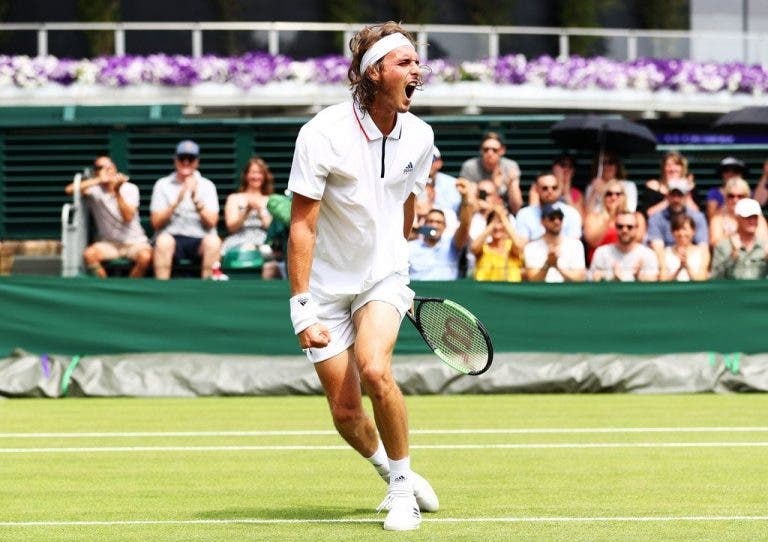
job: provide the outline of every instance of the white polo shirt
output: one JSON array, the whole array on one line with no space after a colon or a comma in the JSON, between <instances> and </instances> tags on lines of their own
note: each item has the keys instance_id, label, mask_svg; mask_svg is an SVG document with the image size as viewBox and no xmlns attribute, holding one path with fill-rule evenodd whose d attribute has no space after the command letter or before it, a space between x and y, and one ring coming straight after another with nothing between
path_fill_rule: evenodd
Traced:
<instances>
[{"instance_id":1,"label":"white polo shirt","mask_svg":"<svg viewBox=\"0 0 768 542\"><path fill-rule=\"evenodd\" d=\"M193 202L191 193L187 192L182 201L175 209L169 221L162 230L172 235L178 235L199 238L205 237L208 233L216 233L216 227L204 228L199 214ZM153 188L150 204L150 212L165 210L178 200L182 185L176 178L176 173L174 172L169 175L158 179ZM219 211L219 204L216 186L212 181L200 175L198 170L194 174L197 178L197 198L210 210Z\"/></svg>"},{"instance_id":2,"label":"white polo shirt","mask_svg":"<svg viewBox=\"0 0 768 542\"><path fill-rule=\"evenodd\" d=\"M313 292L331 295L356 294L366 290L393 273L408 274L408 246L403 234L403 204L411 193L420 194L424 189L432 161L433 132L430 126L410 113L398 114L395 128L385 138L370 117L349 101L325 108L301 128L297 139L288 186L291 191L321 202L317 226L317 234L309 287Z\"/></svg>"}]
</instances>

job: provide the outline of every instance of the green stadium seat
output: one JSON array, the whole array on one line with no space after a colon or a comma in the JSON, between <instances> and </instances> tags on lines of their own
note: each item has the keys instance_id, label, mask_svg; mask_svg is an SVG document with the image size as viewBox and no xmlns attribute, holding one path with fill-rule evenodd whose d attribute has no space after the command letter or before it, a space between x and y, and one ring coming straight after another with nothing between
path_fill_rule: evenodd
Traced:
<instances>
[{"instance_id":1,"label":"green stadium seat","mask_svg":"<svg viewBox=\"0 0 768 542\"><path fill-rule=\"evenodd\" d=\"M234 249L225 253L221 263L223 271L226 273L232 270L260 270L264 264L264 258L259 250L244 250Z\"/></svg>"}]
</instances>

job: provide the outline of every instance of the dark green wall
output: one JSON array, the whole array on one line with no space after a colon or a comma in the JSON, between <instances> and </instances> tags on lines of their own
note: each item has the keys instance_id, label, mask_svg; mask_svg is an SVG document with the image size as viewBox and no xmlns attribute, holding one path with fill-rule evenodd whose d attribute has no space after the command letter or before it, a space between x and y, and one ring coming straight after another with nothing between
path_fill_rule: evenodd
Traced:
<instances>
[{"instance_id":1,"label":"dark green wall","mask_svg":"<svg viewBox=\"0 0 768 542\"><path fill-rule=\"evenodd\" d=\"M0 333L0 359L17 347L33 353L66 354L106 354L136 352L189 352L276 355L300 355L291 327L288 308L289 289L286 281L242 280L225 282L184 279L169 281L114 279L106 281L88 278L1 277L0 300L4 315ZM547 352L657 354L692 352L749 353L766 352L765 315L768 310L768 280L690 283L583 283L579 284L481 283L465 280L450 282L418 282L411 285L418 295L450 298L466 306L484 322L499 352ZM401 354L429 353L409 322L404 322L396 351Z\"/></svg>"},{"instance_id":2,"label":"dark green wall","mask_svg":"<svg viewBox=\"0 0 768 542\"><path fill-rule=\"evenodd\" d=\"M75 173L90 165L97 154L108 152L139 187L141 192L140 214L149 232L148 209L153 183L173 170L172 156L175 145L180 139L193 138L200 143L202 150L200 171L217 185L222 202L237 184L240 169L252 154L259 154L271 165L278 189L285 189L292 157L294 141L300 126L307 118L210 119L192 120L182 117L181 106L137 106L128 107L0 108L0 239L58 239L60 235L60 209L66 198L62 190ZM476 155L482 134L489 129L499 132L507 139L508 156L520 162L525 187L532 183L537 173L548 168L553 157L560 152L549 136L549 128L564 115L423 116L434 128L436 140L444 158L446 174L456 175L463 160ZM688 158L697 183L696 197L703 203L707 188L720 184L714 173L717 163L727 154L736 154L748 163L753 174L750 178L753 186L763 161L768 157L768 144L736 146L678 146ZM657 177L663 148L656 153L628 156L625 160L629 176L641 189L645 179ZM656 132L706 131L706 127L686 125L682 119L676 126L668 121L647 123ZM582 151L577 170L577 185L584 185L590 178L590 154Z\"/></svg>"}]
</instances>

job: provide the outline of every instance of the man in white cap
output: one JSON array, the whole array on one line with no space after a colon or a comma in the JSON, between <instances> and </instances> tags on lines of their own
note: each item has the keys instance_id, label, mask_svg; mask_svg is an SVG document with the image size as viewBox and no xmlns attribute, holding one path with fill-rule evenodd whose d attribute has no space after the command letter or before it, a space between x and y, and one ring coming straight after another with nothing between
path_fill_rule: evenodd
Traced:
<instances>
[{"instance_id":1,"label":"man in white cap","mask_svg":"<svg viewBox=\"0 0 768 542\"><path fill-rule=\"evenodd\" d=\"M297 139L288 187L293 193L288 259L291 319L299 344L313 364L325 391L336 430L358 453L369 460L390 488L379 509L389 510L383 525L386 530L413 530L421 525L420 510L436 511L440 503L428 482L411 470L410 463L407 414L404 399L391 371L392 355L402 319L412 304L414 293L408 286L408 249L406 240L414 221L414 202L424 189L433 160L433 129L408 111L416 89L422 84L422 72L413 37L394 21L361 29L350 41L352 57L349 73L353 99L324 109L302 127ZM362 406L361 385L371 400L374 418L368 416Z\"/></svg>"},{"instance_id":2,"label":"man in white cap","mask_svg":"<svg viewBox=\"0 0 768 542\"><path fill-rule=\"evenodd\" d=\"M768 267L766 247L764 241L756 236L758 224L758 218L762 213L761 207L756 200L749 198L739 200L735 207L737 226L737 231L727 238L723 239L715 246L712 260L711 279L758 279L765 278Z\"/></svg>"}]
</instances>

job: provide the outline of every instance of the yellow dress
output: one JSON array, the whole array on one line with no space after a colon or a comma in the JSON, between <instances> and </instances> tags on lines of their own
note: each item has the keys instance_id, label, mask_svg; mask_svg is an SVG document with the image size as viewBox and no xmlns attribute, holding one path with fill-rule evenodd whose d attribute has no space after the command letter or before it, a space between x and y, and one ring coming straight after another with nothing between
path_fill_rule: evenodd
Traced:
<instances>
[{"instance_id":1,"label":"yellow dress","mask_svg":"<svg viewBox=\"0 0 768 542\"><path fill-rule=\"evenodd\" d=\"M504 252L498 252L491 249L488 244L484 244L482 248L482 253L476 263L475 279L479 281L497 281L520 282L522 281L521 271L522 267L522 259L518 256L513 258L510 254L513 240L506 238L503 242Z\"/></svg>"}]
</instances>

